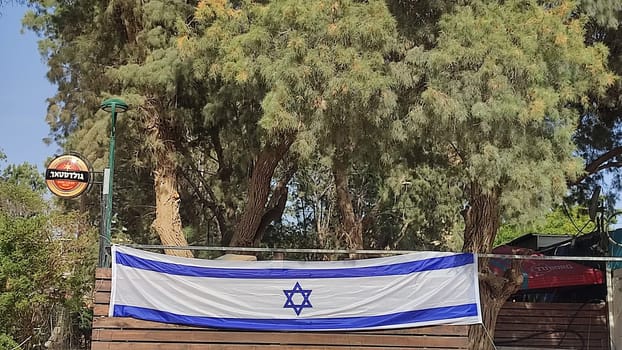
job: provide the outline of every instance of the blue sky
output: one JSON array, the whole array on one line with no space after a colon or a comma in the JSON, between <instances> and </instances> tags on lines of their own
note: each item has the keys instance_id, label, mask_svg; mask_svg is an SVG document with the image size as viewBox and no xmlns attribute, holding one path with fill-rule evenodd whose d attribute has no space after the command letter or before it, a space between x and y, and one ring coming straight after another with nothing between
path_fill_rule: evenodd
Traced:
<instances>
[{"instance_id":1,"label":"blue sky","mask_svg":"<svg viewBox=\"0 0 622 350\"><path fill-rule=\"evenodd\" d=\"M2 52L0 59L0 147L7 156L9 163L16 164L27 162L37 165L40 170L44 169L44 163L47 157L55 154L57 150L57 146L46 146L42 140L48 136L49 129L45 121L45 117L47 108L46 99L54 95L56 89L45 77L47 69L39 54L37 47L37 36L28 30L21 33L21 19L26 10L24 6L13 5L9 4L0 9L0 45Z\"/></svg>"}]
</instances>

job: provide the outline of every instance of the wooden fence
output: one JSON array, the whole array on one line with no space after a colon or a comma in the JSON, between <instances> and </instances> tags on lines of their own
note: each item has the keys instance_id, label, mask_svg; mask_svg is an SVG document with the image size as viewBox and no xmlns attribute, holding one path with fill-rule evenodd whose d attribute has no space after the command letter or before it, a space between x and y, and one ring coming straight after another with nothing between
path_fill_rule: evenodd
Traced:
<instances>
[{"instance_id":1,"label":"wooden fence","mask_svg":"<svg viewBox=\"0 0 622 350\"><path fill-rule=\"evenodd\" d=\"M130 318L107 318L110 297L111 275L110 269L98 269L96 275L95 298L93 328L91 350L146 350L157 349L180 350L282 350L291 349L314 350L341 350L350 349L354 350L411 349L467 349L467 326L440 326L405 329L356 332L261 332L199 328L138 320Z\"/></svg>"},{"instance_id":2,"label":"wooden fence","mask_svg":"<svg viewBox=\"0 0 622 350\"><path fill-rule=\"evenodd\" d=\"M392 330L353 332L261 332L199 328L138 320L130 318L107 318L110 297L111 279L111 269L98 269L96 275L94 315L92 339L92 350L145 350L150 349L191 350L199 349L212 350L284 350L288 349L323 350L441 349L467 349L467 326L439 326ZM570 349L609 350L607 319L607 310L604 304L507 303L500 312L495 335L495 343L499 349Z\"/></svg>"},{"instance_id":3,"label":"wooden fence","mask_svg":"<svg viewBox=\"0 0 622 350\"><path fill-rule=\"evenodd\" d=\"M553 349L575 349L598 350L609 350L609 334L607 322L607 308L605 303L592 304L572 303L506 303L500 312L497 322L495 336L495 345L514 348Z\"/></svg>"}]
</instances>

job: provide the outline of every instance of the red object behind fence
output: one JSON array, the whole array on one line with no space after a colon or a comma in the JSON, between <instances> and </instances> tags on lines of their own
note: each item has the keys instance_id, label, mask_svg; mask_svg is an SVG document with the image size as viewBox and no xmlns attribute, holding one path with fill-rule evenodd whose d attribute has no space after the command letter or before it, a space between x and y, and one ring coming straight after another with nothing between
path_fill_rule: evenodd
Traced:
<instances>
[{"instance_id":1,"label":"red object behind fence","mask_svg":"<svg viewBox=\"0 0 622 350\"><path fill-rule=\"evenodd\" d=\"M585 285L602 284L604 280L602 271L570 261L550 260L522 260L522 271L524 279L521 289L533 289ZM504 245L493 249L493 253L497 254L520 255L543 256L543 255L527 248L521 248ZM497 275L502 275L509 267L511 263L510 259L491 258L489 264L490 269Z\"/></svg>"}]
</instances>

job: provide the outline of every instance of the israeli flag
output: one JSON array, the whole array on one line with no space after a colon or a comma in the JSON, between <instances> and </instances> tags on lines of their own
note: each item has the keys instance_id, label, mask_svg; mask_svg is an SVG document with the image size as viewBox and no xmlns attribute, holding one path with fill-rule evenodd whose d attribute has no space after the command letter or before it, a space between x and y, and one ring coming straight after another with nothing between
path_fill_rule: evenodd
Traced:
<instances>
[{"instance_id":1,"label":"israeli flag","mask_svg":"<svg viewBox=\"0 0 622 350\"><path fill-rule=\"evenodd\" d=\"M295 331L357 330L402 328L442 324L461 325L481 323L476 256L472 254L426 252L383 258L329 262L262 261L257 262L189 259L147 252L121 246L113 246L112 287L109 315L113 317L130 317L152 321L206 327L250 330Z\"/></svg>"}]
</instances>

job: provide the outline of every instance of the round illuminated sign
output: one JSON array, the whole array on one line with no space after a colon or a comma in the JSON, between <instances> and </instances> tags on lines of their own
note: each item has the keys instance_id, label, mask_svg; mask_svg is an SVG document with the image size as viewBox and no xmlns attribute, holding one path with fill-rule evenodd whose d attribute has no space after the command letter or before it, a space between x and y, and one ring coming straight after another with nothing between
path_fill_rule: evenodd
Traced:
<instances>
[{"instance_id":1,"label":"round illuminated sign","mask_svg":"<svg viewBox=\"0 0 622 350\"><path fill-rule=\"evenodd\" d=\"M68 154L62 155L52 160L46 169L45 178L47 186L52 193L62 198L73 198L78 196L85 192L89 187L91 182L91 176L90 178L91 169L90 165L84 160L76 155Z\"/></svg>"}]
</instances>

